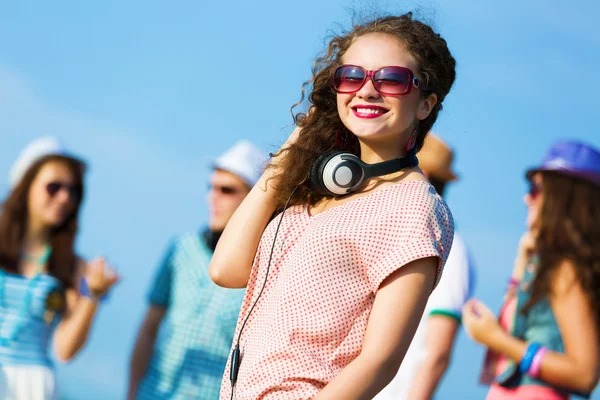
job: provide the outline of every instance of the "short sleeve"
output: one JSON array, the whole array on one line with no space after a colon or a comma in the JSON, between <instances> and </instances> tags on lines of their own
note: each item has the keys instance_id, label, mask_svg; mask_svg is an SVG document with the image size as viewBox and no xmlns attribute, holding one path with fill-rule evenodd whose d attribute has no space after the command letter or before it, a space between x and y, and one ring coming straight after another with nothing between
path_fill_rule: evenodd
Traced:
<instances>
[{"instance_id":1,"label":"short sleeve","mask_svg":"<svg viewBox=\"0 0 600 400\"><path fill-rule=\"evenodd\" d=\"M474 282L474 267L471 258L465 245L461 237L455 233L454 241L439 284L430 296L428 305L429 315L444 315L460 321L462 308L466 302L472 295Z\"/></svg>"},{"instance_id":2,"label":"short sleeve","mask_svg":"<svg viewBox=\"0 0 600 400\"><path fill-rule=\"evenodd\" d=\"M148 296L148 300L150 304L167 308L169 305L172 285L173 257L176 247L176 242L172 241L163 256L153 280Z\"/></svg>"},{"instance_id":3,"label":"short sleeve","mask_svg":"<svg viewBox=\"0 0 600 400\"><path fill-rule=\"evenodd\" d=\"M434 287L437 286L445 263L452 244L454 226L451 213L446 204L440 197L430 194L421 196L418 202L411 203L409 207L403 208L390 214L387 222L381 227L372 251L373 256L367 262L367 276L371 290L376 294L383 280L403 266L416 260L431 257L438 257L439 263Z\"/></svg>"}]
</instances>

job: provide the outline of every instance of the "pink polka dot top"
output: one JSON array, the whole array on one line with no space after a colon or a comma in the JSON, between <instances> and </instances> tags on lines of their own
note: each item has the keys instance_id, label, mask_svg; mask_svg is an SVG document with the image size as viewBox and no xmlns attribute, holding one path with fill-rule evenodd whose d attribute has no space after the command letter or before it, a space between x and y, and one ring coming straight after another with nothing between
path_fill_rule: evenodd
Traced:
<instances>
[{"instance_id":1,"label":"pink polka dot top","mask_svg":"<svg viewBox=\"0 0 600 400\"><path fill-rule=\"evenodd\" d=\"M244 329L240 340L241 364L233 398L240 400L275 399L311 399L360 354L369 315L379 286L386 277L411 261L434 256L440 259L436 281L437 285L452 243L453 223L451 212L444 201L427 181L409 181L392 185L311 216L306 205L291 206L286 212L277 237L266 286ZM254 261L234 338L237 339L241 325L262 287L276 228L281 214L270 222L263 233ZM231 395L230 365L229 361L222 381L221 400L229 400Z\"/></svg>"}]
</instances>

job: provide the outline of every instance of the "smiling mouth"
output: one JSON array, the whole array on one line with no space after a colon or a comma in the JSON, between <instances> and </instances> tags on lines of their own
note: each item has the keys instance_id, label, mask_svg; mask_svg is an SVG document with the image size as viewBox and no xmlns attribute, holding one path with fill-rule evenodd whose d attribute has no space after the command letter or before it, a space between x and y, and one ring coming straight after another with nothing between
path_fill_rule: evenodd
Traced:
<instances>
[{"instance_id":1,"label":"smiling mouth","mask_svg":"<svg viewBox=\"0 0 600 400\"><path fill-rule=\"evenodd\" d=\"M379 107L366 107L356 106L351 108L355 115L360 118L376 118L388 112L389 110Z\"/></svg>"}]
</instances>

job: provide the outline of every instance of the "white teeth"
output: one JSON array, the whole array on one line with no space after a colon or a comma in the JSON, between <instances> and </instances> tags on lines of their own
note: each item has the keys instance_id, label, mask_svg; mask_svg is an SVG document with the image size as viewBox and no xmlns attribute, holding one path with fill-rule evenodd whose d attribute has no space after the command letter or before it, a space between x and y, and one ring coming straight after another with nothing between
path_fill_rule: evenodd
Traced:
<instances>
[{"instance_id":1,"label":"white teeth","mask_svg":"<svg viewBox=\"0 0 600 400\"><path fill-rule=\"evenodd\" d=\"M384 112L384 111L380 109L362 108L356 108L356 111L360 113L369 114L383 114Z\"/></svg>"}]
</instances>

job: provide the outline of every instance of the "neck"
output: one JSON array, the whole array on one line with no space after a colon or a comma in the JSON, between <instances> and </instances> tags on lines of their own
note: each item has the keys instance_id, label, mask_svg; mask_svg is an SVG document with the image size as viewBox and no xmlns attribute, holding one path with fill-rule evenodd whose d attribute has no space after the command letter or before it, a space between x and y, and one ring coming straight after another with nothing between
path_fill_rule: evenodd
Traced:
<instances>
[{"instance_id":1,"label":"neck","mask_svg":"<svg viewBox=\"0 0 600 400\"><path fill-rule=\"evenodd\" d=\"M399 140L395 140L390 143L390 141L373 143L374 142L360 142L361 160L368 164L373 164L398 158L404 157L406 153L401 141Z\"/></svg>"},{"instance_id":2,"label":"neck","mask_svg":"<svg viewBox=\"0 0 600 400\"><path fill-rule=\"evenodd\" d=\"M38 224L32 222L28 224L28 228L23 240L22 249L23 253L36 253L40 251L48 245L50 238L50 234L48 229Z\"/></svg>"}]
</instances>

